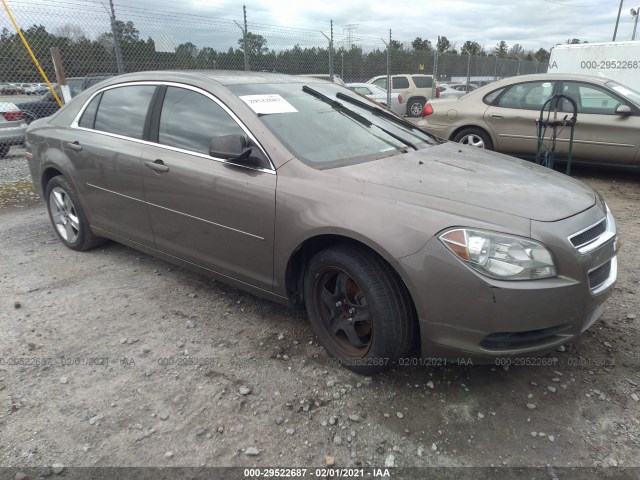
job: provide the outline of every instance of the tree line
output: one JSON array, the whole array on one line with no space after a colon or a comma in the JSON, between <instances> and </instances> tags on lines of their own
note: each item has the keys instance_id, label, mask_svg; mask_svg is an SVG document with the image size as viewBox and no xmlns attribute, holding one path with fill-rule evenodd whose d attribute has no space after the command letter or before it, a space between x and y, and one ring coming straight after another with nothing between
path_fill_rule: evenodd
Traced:
<instances>
[{"instance_id":1,"label":"tree line","mask_svg":"<svg viewBox=\"0 0 640 480\"><path fill-rule=\"evenodd\" d=\"M208 46L200 47L191 42L182 43L170 52L157 51L153 38L143 39L133 22L116 21L116 27L119 37L126 72L165 69L244 69L244 42L241 37L236 44L225 49L217 49ZM22 32L50 79L55 79L50 50L53 46L60 48L67 77L117 73L112 32L104 32L91 39L80 27L69 24L50 32L42 25L33 25ZM439 54L441 63L450 75L465 75L468 67L465 56L463 61L458 61L463 54L479 57L497 57L506 61L516 60L520 69L519 62L547 62L550 54L542 48L536 52L525 51L519 43L510 47L504 42L499 42L493 50L487 51L476 41L466 41L460 50L445 37L439 37L435 45L418 37L408 45L394 40L390 44L390 61L391 73L432 73L435 53ZM247 53L251 69L292 74L329 73L329 46L305 47L298 45L278 51L269 48L267 38L255 32L248 32L246 37ZM350 81L365 80L373 76L387 73L387 52L383 47L365 51L362 46L355 43L334 49L334 71ZM18 36L4 27L0 36L0 82L33 82L41 80ZM478 75L480 62L475 62L475 70ZM522 73L514 68L508 74Z\"/></svg>"}]
</instances>

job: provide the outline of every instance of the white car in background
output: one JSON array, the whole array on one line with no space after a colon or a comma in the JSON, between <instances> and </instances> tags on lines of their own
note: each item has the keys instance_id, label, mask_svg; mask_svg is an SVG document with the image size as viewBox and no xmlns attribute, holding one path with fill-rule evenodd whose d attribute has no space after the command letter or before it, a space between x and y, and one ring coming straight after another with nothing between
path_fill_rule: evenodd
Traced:
<instances>
[{"instance_id":1,"label":"white car in background","mask_svg":"<svg viewBox=\"0 0 640 480\"><path fill-rule=\"evenodd\" d=\"M13 103L0 101L0 159L6 157L12 145L24 144L24 137L27 126L25 122L23 112Z\"/></svg>"},{"instance_id":2,"label":"white car in background","mask_svg":"<svg viewBox=\"0 0 640 480\"><path fill-rule=\"evenodd\" d=\"M348 83L346 86L357 93L365 96L385 106L397 114L403 116L406 112L406 108L403 97L397 93L391 93L391 103L389 107L387 104L387 91L376 85L365 83Z\"/></svg>"}]
</instances>

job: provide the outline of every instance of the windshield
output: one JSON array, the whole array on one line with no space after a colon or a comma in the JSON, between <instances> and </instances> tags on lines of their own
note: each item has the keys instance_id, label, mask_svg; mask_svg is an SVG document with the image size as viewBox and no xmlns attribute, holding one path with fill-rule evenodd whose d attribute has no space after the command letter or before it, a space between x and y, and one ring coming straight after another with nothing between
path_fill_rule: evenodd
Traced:
<instances>
[{"instance_id":1,"label":"windshield","mask_svg":"<svg viewBox=\"0 0 640 480\"><path fill-rule=\"evenodd\" d=\"M636 106L640 107L640 93L628 87L618 83L614 81L609 81L605 85L624 97L625 97L635 104Z\"/></svg>"},{"instance_id":2,"label":"windshield","mask_svg":"<svg viewBox=\"0 0 640 480\"><path fill-rule=\"evenodd\" d=\"M383 110L374 109L380 114L368 110L376 105L343 87L331 84L310 83L304 86L300 83L268 84L234 85L228 87L254 110L267 127L291 152L308 165L318 168L334 167L393 156L428 147L438 142L434 138L422 130ZM356 103L364 103L364 107Z\"/></svg>"}]
</instances>

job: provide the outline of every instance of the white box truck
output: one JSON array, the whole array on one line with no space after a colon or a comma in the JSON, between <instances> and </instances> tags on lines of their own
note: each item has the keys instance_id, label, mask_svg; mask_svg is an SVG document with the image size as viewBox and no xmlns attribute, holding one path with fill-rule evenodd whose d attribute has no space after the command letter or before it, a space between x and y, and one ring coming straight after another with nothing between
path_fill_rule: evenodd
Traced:
<instances>
[{"instance_id":1,"label":"white box truck","mask_svg":"<svg viewBox=\"0 0 640 480\"><path fill-rule=\"evenodd\" d=\"M549 62L548 72L590 75L607 77L640 92L640 41L626 41L622 42L591 43L553 46Z\"/></svg>"}]
</instances>

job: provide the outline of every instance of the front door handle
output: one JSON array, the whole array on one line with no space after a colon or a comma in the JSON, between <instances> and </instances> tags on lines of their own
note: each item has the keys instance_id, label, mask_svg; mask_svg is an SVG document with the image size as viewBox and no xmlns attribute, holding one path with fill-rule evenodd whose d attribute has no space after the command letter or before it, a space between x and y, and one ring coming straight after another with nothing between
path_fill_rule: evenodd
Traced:
<instances>
[{"instance_id":1,"label":"front door handle","mask_svg":"<svg viewBox=\"0 0 640 480\"><path fill-rule=\"evenodd\" d=\"M163 161L159 159L158 159L154 161L145 161L145 166L157 173L164 173L169 171L169 166L165 165Z\"/></svg>"},{"instance_id":2,"label":"front door handle","mask_svg":"<svg viewBox=\"0 0 640 480\"><path fill-rule=\"evenodd\" d=\"M503 118L503 115L498 113L492 113L491 116L493 118L499 119Z\"/></svg>"},{"instance_id":3,"label":"front door handle","mask_svg":"<svg viewBox=\"0 0 640 480\"><path fill-rule=\"evenodd\" d=\"M82 151L83 147L80 145L78 141L75 141L71 143L67 143L67 146L72 150L76 152L78 152Z\"/></svg>"}]
</instances>

